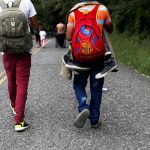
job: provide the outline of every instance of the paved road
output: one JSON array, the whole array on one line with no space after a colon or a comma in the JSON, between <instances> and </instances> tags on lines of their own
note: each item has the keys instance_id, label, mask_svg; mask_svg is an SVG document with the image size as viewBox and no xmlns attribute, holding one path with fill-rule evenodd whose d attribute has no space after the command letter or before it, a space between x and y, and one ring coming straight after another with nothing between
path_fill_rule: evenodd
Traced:
<instances>
[{"instance_id":1,"label":"paved road","mask_svg":"<svg viewBox=\"0 0 150 150\"><path fill-rule=\"evenodd\" d=\"M26 107L26 120L32 125L29 129L21 133L17 133L14 131L13 120L13 115L9 107L9 100L7 94L7 81L0 85L0 150L150 150L150 80L139 74L135 71L120 64L118 73L110 73L105 80L105 86L110 90L103 93L103 98L101 110L102 127L96 130L91 129L88 121L83 129L77 129L73 126L74 120L77 114L76 103L75 97L72 88L72 81L67 80L60 76L61 58L66 49L54 48L54 40L53 38L45 48L40 50L32 56L32 63L31 76L29 84L28 100ZM2 66L0 62L0 74L2 71ZM89 88L87 90L89 94Z\"/></svg>"}]
</instances>

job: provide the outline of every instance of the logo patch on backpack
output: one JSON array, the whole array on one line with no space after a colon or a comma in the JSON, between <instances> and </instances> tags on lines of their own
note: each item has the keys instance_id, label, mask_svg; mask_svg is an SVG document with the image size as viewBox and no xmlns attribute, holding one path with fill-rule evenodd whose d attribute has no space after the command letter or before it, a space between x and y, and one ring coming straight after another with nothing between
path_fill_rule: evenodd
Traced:
<instances>
[{"instance_id":1,"label":"logo patch on backpack","mask_svg":"<svg viewBox=\"0 0 150 150\"><path fill-rule=\"evenodd\" d=\"M13 22L15 21L11 22L11 27L14 28L15 26L15 22Z\"/></svg>"},{"instance_id":2,"label":"logo patch on backpack","mask_svg":"<svg viewBox=\"0 0 150 150\"><path fill-rule=\"evenodd\" d=\"M98 7L98 5L96 5L96 6L92 11L85 14L77 10L74 11L75 15L76 24L75 25L74 33L72 39L72 47L74 56L77 61L82 62L88 62L96 60L101 58L104 54L104 43L98 26L96 20L96 15Z\"/></svg>"}]
</instances>

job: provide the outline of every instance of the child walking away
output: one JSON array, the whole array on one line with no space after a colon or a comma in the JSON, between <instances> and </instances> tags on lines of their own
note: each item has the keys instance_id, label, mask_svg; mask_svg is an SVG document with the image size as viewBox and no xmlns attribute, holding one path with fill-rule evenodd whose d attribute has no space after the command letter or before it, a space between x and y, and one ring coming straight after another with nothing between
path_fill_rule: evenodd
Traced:
<instances>
[{"instance_id":1,"label":"child walking away","mask_svg":"<svg viewBox=\"0 0 150 150\"><path fill-rule=\"evenodd\" d=\"M66 38L65 31L65 27L64 22L63 24L61 20L56 26L56 31L55 38L56 36L55 46L56 48L59 47L63 48L66 47L65 38Z\"/></svg>"},{"instance_id":2,"label":"child walking away","mask_svg":"<svg viewBox=\"0 0 150 150\"><path fill-rule=\"evenodd\" d=\"M46 44L46 34L47 36L46 32L47 31L45 31L42 29L41 29L39 34L40 34L41 43L41 47L43 47L44 48Z\"/></svg>"},{"instance_id":3,"label":"child walking away","mask_svg":"<svg viewBox=\"0 0 150 150\"><path fill-rule=\"evenodd\" d=\"M69 13L67 17L67 22L66 39L71 41L71 46L73 55L73 59L79 64L80 64L84 67L88 67L89 70L82 71L78 71L78 74L74 74L73 86L75 94L78 104L78 111L79 113L75 119L74 126L78 128L83 128L88 118L90 120L91 128L98 128L101 124L100 106L101 106L103 87L104 81L104 77L97 79L94 77L99 73L100 73L104 66L105 58L104 60L105 54L105 44L102 38L103 28L106 28L107 32L112 33L113 31L113 25L108 10L104 5L93 0L79 0L79 2ZM86 92L86 88L89 84L90 88L90 99Z\"/></svg>"}]
</instances>

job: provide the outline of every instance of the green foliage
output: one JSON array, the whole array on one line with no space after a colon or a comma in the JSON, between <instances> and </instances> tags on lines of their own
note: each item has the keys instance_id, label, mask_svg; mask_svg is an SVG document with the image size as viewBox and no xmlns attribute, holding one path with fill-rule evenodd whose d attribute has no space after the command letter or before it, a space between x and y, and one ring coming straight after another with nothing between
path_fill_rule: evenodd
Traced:
<instances>
[{"instance_id":1,"label":"green foliage","mask_svg":"<svg viewBox=\"0 0 150 150\"><path fill-rule=\"evenodd\" d=\"M33 3L35 7L38 14L38 18L41 23L41 24L45 29L45 30L53 32L55 29L56 24L61 21L65 23L66 19L66 15L67 13L71 8L77 1L78 0L71 1L73 0L48 0L50 1L44 0L32 0Z\"/></svg>"},{"instance_id":2,"label":"green foliage","mask_svg":"<svg viewBox=\"0 0 150 150\"><path fill-rule=\"evenodd\" d=\"M116 57L118 61L128 65L133 68L137 69L140 73L147 75L150 77L150 46L149 39L145 39L141 41L139 38L140 37L130 37L126 34L120 34L114 33L111 35L111 39L113 46Z\"/></svg>"},{"instance_id":3,"label":"green foliage","mask_svg":"<svg viewBox=\"0 0 150 150\"><path fill-rule=\"evenodd\" d=\"M133 34L133 33L138 34L145 38L146 37L150 34L150 0L132 0L128 1L120 0L110 0L112 1L105 0L101 0L107 7L112 9L113 11L112 16L111 14L112 19L115 24L118 31L121 32L127 32ZM61 21L65 22L66 18L66 15L69 10L75 3L79 2L79 0L41 0L32 0L33 4L34 4L38 14L38 17L43 26L48 30L52 30L51 31L55 29L55 25L61 20Z\"/></svg>"},{"instance_id":4,"label":"green foliage","mask_svg":"<svg viewBox=\"0 0 150 150\"><path fill-rule=\"evenodd\" d=\"M127 31L132 34L135 33L144 35L146 38L150 32L150 1L148 0L140 1L142 0L131 0L127 2L126 2L122 0L112 0L111 2L110 0L109 7L115 8L114 9L112 16L113 19L119 32L122 32Z\"/></svg>"}]
</instances>

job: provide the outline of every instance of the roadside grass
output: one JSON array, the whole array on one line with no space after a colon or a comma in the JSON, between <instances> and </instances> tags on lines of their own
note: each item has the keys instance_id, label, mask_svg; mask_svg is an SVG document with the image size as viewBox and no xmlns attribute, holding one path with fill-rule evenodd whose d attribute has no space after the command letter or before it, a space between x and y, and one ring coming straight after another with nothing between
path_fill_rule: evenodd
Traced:
<instances>
[{"instance_id":1,"label":"roadside grass","mask_svg":"<svg viewBox=\"0 0 150 150\"><path fill-rule=\"evenodd\" d=\"M131 37L129 37L125 34L112 33L110 37L113 47L116 58L118 62L126 64L132 68L133 68L139 71L140 73L150 77L150 43L149 41L150 39L140 40L139 39L139 38L135 36Z\"/></svg>"}]
</instances>

